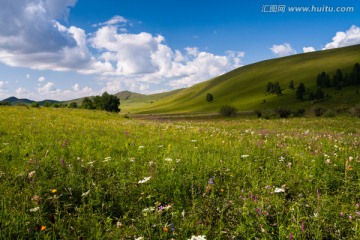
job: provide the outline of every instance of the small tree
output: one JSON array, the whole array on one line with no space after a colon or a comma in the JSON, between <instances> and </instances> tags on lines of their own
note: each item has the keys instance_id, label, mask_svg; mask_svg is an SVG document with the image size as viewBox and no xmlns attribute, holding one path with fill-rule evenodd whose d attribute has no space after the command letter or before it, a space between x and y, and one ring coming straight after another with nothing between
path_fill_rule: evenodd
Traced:
<instances>
[{"instance_id":1,"label":"small tree","mask_svg":"<svg viewBox=\"0 0 360 240\"><path fill-rule=\"evenodd\" d=\"M68 108L77 108L78 106L79 105L75 102L71 102L68 106Z\"/></svg>"},{"instance_id":2,"label":"small tree","mask_svg":"<svg viewBox=\"0 0 360 240\"><path fill-rule=\"evenodd\" d=\"M301 100L305 99L304 98L304 95L306 91L305 85L302 83L300 83L297 89L296 94L296 99Z\"/></svg>"},{"instance_id":3,"label":"small tree","mask_svg":"<svg viewBox=\"0 0 360 240\"><path fill-rule=\"evenodd\" d=\"M289 83L289 89L294 90L295 89L294 85L294 81L292 79Z\"/></svg>"},{"instance_id":4,"label":"small tree","mask_svg":"<svg viewBox=\"0 0 360 240\"><path fill-rule=\"evenodd\" d=\"M324 98L325 97L324 93L321 88L318 88L315 94L315 98L319 100Z\"/></svg>"},{"instance_id":5,"label":"small tree","mask_svg":"<svg viewBox=\"0 0 360 240\"><path fill-rule=\"evenodd\" d=\"M31 107L35 108L39 108L40 106L38 102L33 102L32 104L31 102Z\"/></svg>"},{"instance_id":6,"label":"small tree","mask_svg":"<svg viewBox=\"0 0 360 240\"><path fill-rule=\"evenodd\" d=\"M220 114L223 116L230 117L235 116L237 112L237 109L234 107L229 105L225 105L223 106L222 106L220 110Z\"/></svg>"},{"instance_id":7,"label":"small tree","mask_svg":"<svg viewBox=\"0 0 360 240\"><path fill-rule=\"evenodd\" d=\"M90 98L86 97L85 97L82 102L81 108L86 109L95 109L95 106L93 102Z\"/></svg>"},{"instance_id":8,"label":"small tree","mask_svg":"<svg viewBox=\"0 0 360 240\"><path fill-rule=\"evenodd\" d=\"M207 93L206 97L206 101L208 102L212 102L214 99L213 95L211 93Z\"/></svg>"}]
</instances>

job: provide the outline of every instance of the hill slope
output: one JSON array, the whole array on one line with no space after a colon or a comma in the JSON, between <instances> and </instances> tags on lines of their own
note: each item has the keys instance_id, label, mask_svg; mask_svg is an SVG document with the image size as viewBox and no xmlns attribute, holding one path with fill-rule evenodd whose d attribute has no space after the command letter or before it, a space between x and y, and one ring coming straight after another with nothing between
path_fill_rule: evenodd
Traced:
<instances>
[{"instance_id":1,"label":"hill slope","mask_svg":"<svg viewBox=\"0 0 360 240\"><path fill-rule=\"evenodd\" d=\"M230 104L242 111L258 109L269 109L281 106L302 107L306 108L311 106L310 101L299 102L295 97L295 91L288 89L289 82L293 80L296 87L302 81L309 90L316 91L316 76L323 71L328 72L332 78L338 68L345 72L349 72L353 69L354 64L360 62L360 45L356 45L348 47L302 54L269 60L241 67L216 78L200 83L189 88L174 92L156 102L139 104L140 98L132 102L128 102L127 106L122 105L122 110L139 113L164 113L217 112L220 107L225 104ZM346 104L351 105L360 102L360 95L355 93L355 87L347 87L342 90L342 94L336 94L334 89L324 89L325 94L331 95L330 99L321 104L332 106ZM283 96L269 95L265 95L266 83L278 81L283 89ZM213 94L215 102L209 103L205 101L207 92Z\"/></svg>"}]
</instances>

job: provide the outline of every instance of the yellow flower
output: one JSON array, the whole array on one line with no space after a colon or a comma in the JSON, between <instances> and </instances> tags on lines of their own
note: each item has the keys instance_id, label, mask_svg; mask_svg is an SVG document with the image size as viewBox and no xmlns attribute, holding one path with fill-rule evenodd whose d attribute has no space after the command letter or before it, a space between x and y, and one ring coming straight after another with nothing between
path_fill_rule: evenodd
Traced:
<instances>
[{"instance_id":1,"label":"yellow flower","mask_svg":"<svg viewBox=\"0 0 360 240\"><path fill-rule=\"evenodd\" d=\"M219 190L222 192L224 192L224 189Z\"/></svg>"},{"instance_id":2,"label":"yellow flower","mask_svg":"<svg viewBox=\"0 0 360 240\"><path fill-rule=\"evenodd\" d=\"M57 189L51 189L52 194L53 193L56 193L57 191Z\"/></svg>"},{"instance_id":3,"label":"yellow flower","mask_svg":"<svg viewBox=\"0 0 360 240\"><path fill-rule=\"evenodd\" d=\"M46 228L47 227L42 225L41 227L41 231L44 231Z\"/></svg>"},{"instance_id":4,"label":"yellow flower","mask_svg":"<svg viewBox=\"0 0 360 240\"><path fill-rule=\"evenodd\" d=\"M165 227L162 229L166 232L168 232L168 228L166 227Z\"/></svg>"}]
</instances>

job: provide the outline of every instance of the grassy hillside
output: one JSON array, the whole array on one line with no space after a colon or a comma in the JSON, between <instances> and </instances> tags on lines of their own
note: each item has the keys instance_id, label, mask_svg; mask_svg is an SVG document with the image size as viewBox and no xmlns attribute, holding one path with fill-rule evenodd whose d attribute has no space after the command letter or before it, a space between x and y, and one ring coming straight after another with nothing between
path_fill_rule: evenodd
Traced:
<instances>
[{"instance_id":1,"label":"grassy hillside","mask_svg":"<svg viewBox=\"0 0 360 240\"><path fill-rule=\"evenodd\" d=\"M323 71L327 72L332 77L338 67L345 72L350 72L356 62L360 62L360 45L357 45L349 47L336 49L295 55L286 57L269 60L241 67L223 75L180 91L172 93L168 96L156 102L145 102L139 98L122 104L121 109L126 112L149 113L173 113L216 112L223 104L230 104L242 111L258 109L271 109L280 106L290 106L294 108L306 108L311 107L311 102L307 101L301 102L295 99L295 91L288 89L289 80L294 80L295 87L302 81L309 90L316 91L316 78L319 73ZM321 103L322 105L334 107L340 105L352 105L360 102L360 95L356 93L356 87L347 87L342 90L342 93L336 94L335 89L324 89L325 94L331 95L331 98ZM265 95L265 89L268 82L275 82L278 81L283 89L283 96L269 95ZM206 93L213 93L215 101L211 103L205 102Z\"/></svg>"}]
</instances>

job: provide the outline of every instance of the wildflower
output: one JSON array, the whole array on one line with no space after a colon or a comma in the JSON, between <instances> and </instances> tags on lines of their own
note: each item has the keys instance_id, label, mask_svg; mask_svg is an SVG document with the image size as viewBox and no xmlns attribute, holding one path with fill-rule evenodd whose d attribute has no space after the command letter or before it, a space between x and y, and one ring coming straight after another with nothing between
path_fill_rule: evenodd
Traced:
<instances>
[{"instance_id":1,"label":"wildflower","mask_svg":"<svg viewBox=\"0 0 360 240\"><path fill-rule=\"evenodd\" d=\"M57 189L51 189L51 193L56 193L57 191Z\"/></svg>"},{"instance_id":2,"label":"wildflower","mask_svg":"<svg viewBox=\"0 0 360 240\"><path fill-rule=\"evenodd\" d=\"M353 159L353 157L351 155L349 158L350 163Z\"/></svg>"},{"instance_id":3,"label":"wildflower","mask_svg":"<svg viewBox=\"0 0 360 240\"><path fill-rule=\"evenodd\" d=\"M196 236L194 235L188 240L206 240L206 236L204 235L200 235Z\"/></svg>"},{"instance_id":4,"label":"wildflower","mask_svg":"<svg viewBox=\"0 0 360 240\"><path fill-rule=\"evenodd\" d=\"M143 240L145 238L143 237L139 237L134 240Z\"/></svg>"},{"instance_id":5,"label":"wildflower","mask_svg":"<svg viewBox=\"0 0 360 240\"><path fill-rule=\"evenodd\" d=\"M285 189L283 188L275 188L275 191L273 192L278 193L285 193Z\"/></svg>"},{"instance_id":6,"label":"wildflower","mask_svg":"<svg viewBox=\"0 0 360 240\"><path fill-rule=\"evenodd\" d=\"M164 232L168 232L168 228L166 227L163 228Z\"/></svg>"},{"instance_id":7,"label":"wildflower","mask_svg":"<svg viewBox=\"0 0 360 240\"><path fill-rule=\"evenodd\" d=\"M241 158L246 158L250 156L248 155L244 154L246 155L241 155Z\"/></svg>"},{"instance_id":8,"label":"wildflower","mask_svg":"<svg viewBox=\"0 0 360 240\"><path fill-rule=\"evenodd\" d=\"M162 145L157 146L160 148L161 148L164 146Z\"/></svg>"},{"instance_id":9,"label":"wildflower","mask_svg":"<svg viewBox=\"0 0 360 240\"><path fill-rule=\"evenodd\" d=\"M151 179L151 177L146 177L142 180L139 180L138 183L141 184L145 183Z\"/></svg>"},{"instance_id":10,"label":"wildflower","mask_svg":"<svg viewBox=\"0 0 360 240\"><path fill-rule=\"evenodd\" d=\"M185 216L185 211L183 210L181 214L184 219Z\"/></svg>"},{"instance_id":11,"label":"wildflower","mask_svg":"<svg viewBox=\"0 0 360 240\"><path fill-rule=\"evenodd\" d=\"M132 157L128 160L133 163L135 160L135 159L136 158Z\"/></svg>"},{"instance_id":12,"label":"wildflower","mask_svg":"<svg viewBox=\"0 0 360 240\"><path fill-rule=\"evenodd\" d=\"M222 192L224 192L224 189L219 190Z\"/></svg>"},{"instance_id":13,"label":"wildflower","mask_svg":"<svg viewBox=\"0 0 360 240\"><path fill-rule=\"evenodd\" d=\"M86 164L91 165L96 161L90 161L92 162L90 162Z\"/></svg>"},{"instance_id":14,"label":"wildflower","mask_svg":"<svg viewBox=\"0 0 360 240\"><path fill-rule=\"evenodd\" d=\"M326 164L330 164L331 162L330 158L329 160L328 158L325 162Z\"/></svg>"},{"instance_id":15,"label":"wildflower","mask_svg":"<svg viewBox=\"0 0 360 240\"><path fill-rule=\"evenodd\" d=\"M208 184L214 184L213 178L210 178L208 182Z\"/></svg>"},{"instance_id":16,"label":"wildflower","mask_svg":"<svg viewBox=\"0 0 360 240\"><path fill-rule=\"evenodd\" d=\"M46 226L42 225L40 229L42 231L44 231L46 228Z\"/></svg>"},{"instance_id":17,"label":"wildflower","mask_svg":"<svg viewBox=\"0 0 360 240\"><path fill-rule=\"evenodd\" d=\"M118 221L116 224L116 226L117 228L121 228L122 227L122 223Z\"/></svg>"},{"instance_id":18,"label":"wildflower","mask_svg":"<svg viewBox=\"0 0 360 240\"><path fill-rule=\"evenodd\" d=\"M344 217L344 213L342 212L339 213L340 217Z\"/></svg>"},{"instance_id":19,"label":"wildflower","mask_svg":"<svg viewBox=\"0 0 360 240\"><path fill-rule=\"evenodd\" d=\"M303 233L305 230L304 222L302 220L301 227Z\"/></svg>"},{"instance_id":20,"label":"wildflower","mask_svg":"<svg viewBox=\"0 0 360 240\"><path fill-rule=\"evenodd\" d=\"M105 157L105 159L101 162L107 162L111 160L111 157Z\"/></svg>"},{"instance_id":21,"label":"wildflower","mask_svg":"<svg viewBox=\"0 0 360 240\"><path fill-rule=\"evenodd\" d=\"M351 216L353 215L349 215L349 220L351 221L353 217Z\"/></svg>"},{"instance_id":22,"label":"wildflower","mask_svg":"<svg viewBox=\"0 0 360 240\"><path fill-rule=\"evenodd\" d=\"M64 166L65 164L63 157L61 160L61 165Z\"/></svg>"},{"instance_id":23,"label":"wildflower","mask_svg":"<svg viewBox=\"0 0 360 240\"><path fill-rule=\"evenodd\" d=\"M150 208L146 208L141 211L145 213L152 212L156 209L153 207L148 207Z\"/></svg>"},{"instance_id":24,"label":"wildflower","mask_svg":"<svg viewBox=\"0 0 360 240\"><path fill-rule=\"evenodd\" d=\"M198 141L196 140L191 140L191 142L195 143L196 142Z\"/></svg>"},{"instance_id":25,"label":"wildflower","mask_svg":"<svg viewBox=\"0 0 360 240\"><path fill-rule=\"evenodd\" d=\"M139 146L138 150L139 149L142 149L146 147L142 146Z\"/></svg>"},{"instance_id":26,"label":"wildflower","mask_svg":"<svg viewBox=\"0 0 360 240\"><path fill-rule=\"evenodd\" d=\"M40 207L36 207L29 210L31 212L36 212L40 210Z\"/></svg>"},{"instance_id":27,"label":"wildflower","mask_svg":"<svg viewBox=\"0 0 360 240\"><path fill-rule=\"evenodd\" d=\"M290 233L290 240L294 240L292 233Z\"/></svg>"},{"instance_id":28,"label":"wildflower","mask_svg":"<svg viewBox=\"0 0 360 240\"><path fill-rule=\"evenodd\" d=\"M90 190L88 190L88 191L82 194L82 198L83 197L87 196L90 192Z\"/></svg>"},{"instance_id":29,"label":"wildflower","mask_svg":"<svg viewBox=\"0 0 360 240\"><path fill-rule=\"evenodd\" d=\"M28 179L31 180L35 177L35 171L33 171L28 174Z\"/></svg>"},{"instance_id":30,"label":"wildflower","mask_svg":"<svg viewBox=\"0 0 360 240\"><path fill-rule=\"evenodd\" d=\"M165 158L165 161L170 162L172 162L172 159L170 158Z\"/></svg>"}]
</instances>

